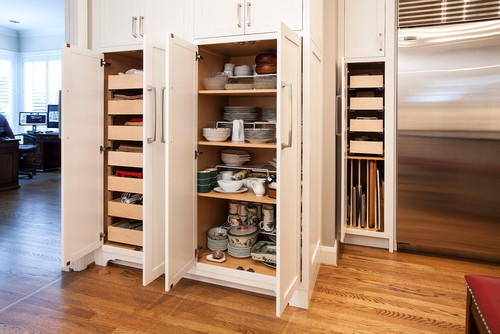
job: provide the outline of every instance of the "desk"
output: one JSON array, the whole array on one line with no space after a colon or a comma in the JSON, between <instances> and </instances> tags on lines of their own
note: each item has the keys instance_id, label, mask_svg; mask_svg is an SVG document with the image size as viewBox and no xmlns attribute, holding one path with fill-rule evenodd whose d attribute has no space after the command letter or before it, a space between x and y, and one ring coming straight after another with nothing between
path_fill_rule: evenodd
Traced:
<instances>
[{"instance_id":1,"label":"desk","mask_svg":"<svg viewBox=\"0 0 500 334\"><path fill-rule=\"evenodd\" d=\"M35 143L33 143L33 139L28 136L23 135L23 144L36 144L40 149L36 152L28 154L24 159L21 169L34 169L44 171L58 169L61 167L61 141L58 133L31 133L29 134L35 137Z\"/></svg>"},{"instance_id":2,"label":"desk","mask_svg":"<svg viewBox=\"0 0 500 334\"><path fill-rule=\"evenodd\" d=\"M11 139L13 140L0 140L0 191L17 188L19 187L18 181L19 153L19 140Z\"/></svg>"}]
</instances>

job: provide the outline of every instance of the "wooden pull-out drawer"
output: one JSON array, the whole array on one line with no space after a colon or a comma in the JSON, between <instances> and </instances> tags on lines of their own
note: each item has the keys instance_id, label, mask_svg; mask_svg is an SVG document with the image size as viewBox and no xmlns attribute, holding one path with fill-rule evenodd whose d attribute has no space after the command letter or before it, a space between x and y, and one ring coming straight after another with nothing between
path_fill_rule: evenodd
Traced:
<instances>
[{"instance_id":1,"label":"wooden pull-out drawer","mask_svg":"<svg viewBox=\"0 0 500 334\"><path fill-rule=\"evenodd\" d=\"M353 110L380 110L384 109L383 102L383 98L381 97L353 97L351 98L350 99L350 109Z\"/></svg>"},{"instance_id":2,"label":"wooden pull-out drawer","mask_svg":"<svg viewBox=\"0 0 500 334\"><path fill-rule=\"evenodd\" d=\"M350 88L384 88L383 75L352 75L354 76L350 76Z\"/></svg>"},{"instance_id":3,"label":"wooden pull-out drawer","mask_svg":"<svg viewBox=\"0 0 500 334\"><path fill-rule=\"evenodd\" d=\"M350 122L350 126L349 130L352 132L379 132L379 133L384 131L383 120L377 120L379 119L374 120L370 119L351 119Z\"/></svg>"},{"instance_id":4,"label":"wooden pull-out drawer","mask_svg":"<svg viewBox=\"0 0 500 334\"><path fill-rule=\"evenodd\" d=\"M351 140L350 143L349 152L352 154L373 154L382 155L383 153L383 142L381 141L359 141Z\"/></svg>"},{"instance_id":5,"label":"wooden pull-out drawer","mask_svg":"<svg viewBox=\"0 0 500 334\"><path fill-rule=\"evenodd\" d=\"M119 222L112 225L108 226L108 240L110 241L128 244L139 246L143 246L143 235L142 230L134 229L142 226L142 222L130 223L130 220L124 220Z\"/></svg>"},{"instance_id":6,"label":"wooden pull-out drawer","mask_svg":"<svg viewBox=\"0 0 500 334\"><path fill-rule=\"evenodd\" d=\"M143 153L127 152L110 151L108 154L108 165L113 166L135 167L142 168L143 166Z\"/></svg>"},{"instance_id":7,"label":"wooden pull-out drawer","mask_svg":"<svg viewBox=\"0 0 500 334\"><path fill-rule=\"evenodd\" d=\"M143 74L131 74L129 75L112 75L108 76L108 89L112 90L117 89L143 89Z\"/></svg>"},{"instance_id":8,"label":"wooden pull-out drawer","mask_svg":"<svg viewBox=\"0 0 500 334\"><path fill-rule=\"evenodd\" d=\"M111 191L127 192L134 193L138 193L143 194L143 180L135 178L128 177L112 176L108 176L108 190Z\"/></svg>"},{"instance_id":9,"label":"wooden pull-out drawer","mask_svg":"<svg viewBox=\"0 0 500 334\"><path fill-rule=\"evenodd\" d=\"M109 100L108 103L108 115L143 115L143 100Z\"/></svg>"},{"instance_id":10,"label":"wooden pull-out drawer","mask_svg":"<svg viewBox=\"0 0 500 334\"><path fill-rule=\"evenodd\" d=\"M135 204L131 204L121 203L119 198L108 202L108 216L125 218L141 220L143 219L143 205Z\"/></svg>"},{"instance_id":11,"label":"wooden pull-out drawer","mask_svg":"<svg viewBox=\"0 0 500 334\"><path fill-rule=\"evenodd\" d=\"M142 141L143 135L143 126L108 126L108 139L113 140L123 140L138 141Z\"/></svg>"}]
</instances>

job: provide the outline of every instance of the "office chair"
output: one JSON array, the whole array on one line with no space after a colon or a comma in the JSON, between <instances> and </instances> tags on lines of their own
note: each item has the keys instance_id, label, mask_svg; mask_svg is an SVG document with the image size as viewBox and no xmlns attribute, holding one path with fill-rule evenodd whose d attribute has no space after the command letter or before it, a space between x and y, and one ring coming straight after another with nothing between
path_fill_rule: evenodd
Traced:
<instances>
[{"instance_id":1,"label":"office chair","mask_svg":"<svg viewBox=\"0 0 500 334\"><path fill-rule=\"evenodd\" d=\"M36 144L36 137L29 134L17 134L14 136L26 136L31 138L33 142L33 144L20 144L19 147L19 175L27 175L29 179L34 178L32 177L37 174L35 169L21 169L28 154L38 152L39 148Z\"/></svg>"}]
</instances>

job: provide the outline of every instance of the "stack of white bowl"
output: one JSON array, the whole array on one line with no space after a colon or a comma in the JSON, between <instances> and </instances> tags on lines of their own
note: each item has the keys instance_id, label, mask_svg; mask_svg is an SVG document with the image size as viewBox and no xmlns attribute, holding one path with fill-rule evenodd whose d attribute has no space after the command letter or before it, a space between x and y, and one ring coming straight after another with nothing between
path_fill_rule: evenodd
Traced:
<instances>
[{"instance_id":1,"label":"stack of white bowl","mask_svg":"<svg viewBox=\"0 0 500 334\"><path fill-rule=\"evenodd\" d=\"M275 129L265 128L248 128L250 129L245 129L244 132L245 140L249 141L251 143L265 143L269 141L274 140L275 136Z\"/></svg>"},{"instance_id":2,"label":"stack of white bowl","mask_svg":"<svg viewBox=\"0 0 500 334\"><path fill-rule=\"evenodd\" d=\"M277 119L277 115L276 108L264 108L262 114L262 119L269 122L276 122Z\"/></svg>"},{"instance_id":3,"label":"stack of white bowl","mask_svg":"<svg viewBox=\"0 0 500 334\"><path fill-rule=\"evenodd\" d=\"M250 76L253 74L252 67L248 65L241 65L239 66L235 66L234 69L234 75L237 76Z\"/></svg>"},{"instance_id":4,"label":"stack of white bowl","mask_svg":"<svg viewBox=\"0 0 500 334\"><path fill-rule=\"evenodd\" d=\"M226 141L229 137L231 133L231 129L229 128L203 128L202 133L206 140L212 142L221 142Z\"/></svg>"},{"instance_id":5,"label":"stack of white bowl","mask_svg":"<svg viewBox=\"0 0 500 334\"><path fill-rule=\"evenodd\" d=\"M226 165L231 166L240 166L249 161L250 161L250 156L248 152L240 150L225 150L221 152L221 159Z\"/></svg>"}]
</instances>

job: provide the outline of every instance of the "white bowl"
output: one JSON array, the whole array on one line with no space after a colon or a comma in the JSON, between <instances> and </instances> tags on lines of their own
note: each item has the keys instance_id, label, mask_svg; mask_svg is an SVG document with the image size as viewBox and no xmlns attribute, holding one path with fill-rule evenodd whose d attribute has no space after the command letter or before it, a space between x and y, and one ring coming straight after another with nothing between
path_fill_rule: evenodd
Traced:
<instances>
[{"instance_id":1,"label":"white bowl","mask_svg":"<svg viewBox=\"0 0 500 334\"><path fill-rule=\"evenodd\" d=\"M226 135L204 135L205 139L210 142L222 142L226 141L229 137L230 135L228 134Z\"/></svg>"},{"instance_id":2,"label":"white bowl","mask_svg":"<svg viewBox=\"0 0 500 334\"><path fill-rule=\"evenodd\" d=\"M227 80L227 77L223 76L218 76L220 77L204 78L203 80L203 84L206 90L223 90Z\"/></svg>"},{"instance_id":3,"label":"white bowl","mask_svg":"<svg viewBox=\"0 0 500 334\"><path fill-rule=\"evenodd\" d=\"M218 183L221 188L228 192L234 192L240 189L243 185L243 181L235 180L219 180Z\"/></svg>"}]
</instances>

